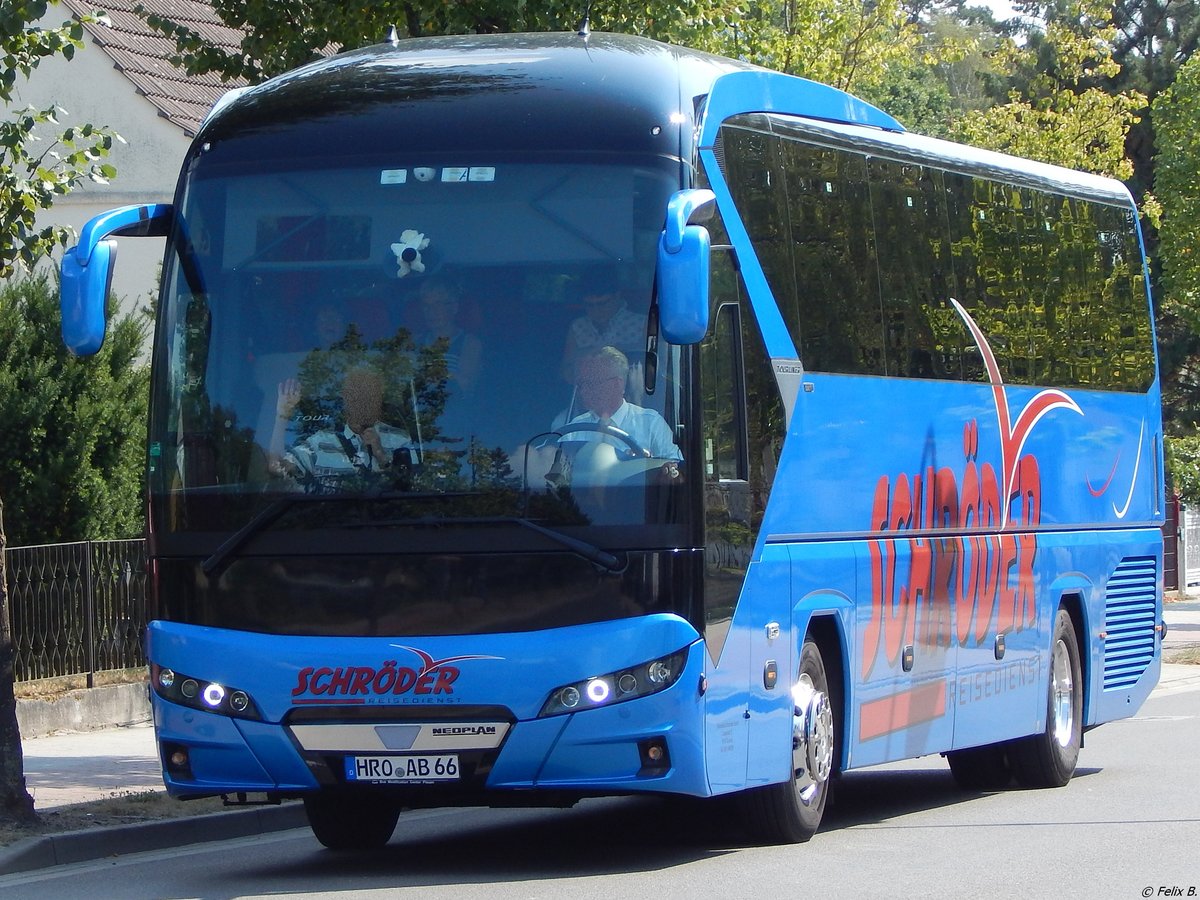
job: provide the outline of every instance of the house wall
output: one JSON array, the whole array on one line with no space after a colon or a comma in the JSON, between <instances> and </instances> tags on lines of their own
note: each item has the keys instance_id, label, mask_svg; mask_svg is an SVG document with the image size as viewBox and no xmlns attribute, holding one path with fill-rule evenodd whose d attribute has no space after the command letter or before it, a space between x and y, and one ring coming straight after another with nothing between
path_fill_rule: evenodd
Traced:
<instances>
[{"instance_id":1,"label":"house wall","mask_svg":"<svg viewBox=\"0 0 1200 900\"><path fill-rule=\"evenodd\" d=\"M60 117L60 128L88 123L110 127L123 137L126 143L116 143L107 161L116 167L118 175L107 186L87 182L60 200L39 219L39 223L67 225L77 233L91 217L114 207L130 204L171 201L180 166L191 140L183 130L158 114L156 108L115 68L111 59L87 37L85 47L70 61L59 58L45 60L27 81L19 82L14 97L15 108L30 104L41 109L54 103L66 111ZM162 238L120 239L112 289L126 310L146 305L155 294L165 244ZM49 26L61 23L65 12L62 6L52 6L44 22Z\"/></svg>"}]
</instances>

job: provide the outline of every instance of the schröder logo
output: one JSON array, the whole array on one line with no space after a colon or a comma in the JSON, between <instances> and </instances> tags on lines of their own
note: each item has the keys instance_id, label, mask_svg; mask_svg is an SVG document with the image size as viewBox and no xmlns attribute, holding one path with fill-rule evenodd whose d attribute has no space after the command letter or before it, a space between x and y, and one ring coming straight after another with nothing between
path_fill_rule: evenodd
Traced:
<instances>
[{"instance_id":1,"label":"schr\u00f6der logo","mask_svg":"<svg viewBox=\"0 0 1200 900\"><path fill-rule=\"evenodd\" d=\"M463 655L437 659L420 649L398 645L392 645L413 654L420 660L417 667L399 665L397 660L386 660L379 666L308 666L301 669L291 693L294 704L419 702L414 698L425 700L445 699L454 694L454 686L461 674L461 669L455 663L471 660L501 659L495 656L479 655Z\"/></svg>"}]
</instances>

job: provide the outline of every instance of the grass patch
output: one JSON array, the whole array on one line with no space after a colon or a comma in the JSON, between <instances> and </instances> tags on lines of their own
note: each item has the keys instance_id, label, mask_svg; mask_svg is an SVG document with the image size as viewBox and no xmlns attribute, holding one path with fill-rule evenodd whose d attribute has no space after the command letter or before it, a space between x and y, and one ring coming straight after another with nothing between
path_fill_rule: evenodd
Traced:
<instances>
[{"instance_id":1,"label":"grass patch","mask_svg":"<svg viewBox=\"0 0 1200 900\"><path fill-rule=\"evenodd\" d=\"M84 689L88 687L86 674L17 682L14 686L14 692L17 699L28 699L51 700L56 699L72 691ZM94 673L92 686L97 687L133 683L146 683L148 676L144 666L130 669L112 670Z\"/></svg>"},{"instance_id":2,"label":"grass patch","mask_svg":"<svg viewBox=\"0 0 1200 900\"><path fill-rule=\"evenodd\" d=\"M1164 662L1174 664L1181 664L1200 665L1200 646L1193 646L1165 652L1163 656Z\"/></svg>"},{"instance_id":3,"label":"grass patch","mask_svg":"<svg viewBox=\"0 0 1200 900\"><path fill-rule=\"evenodd\" d=\"M24 825L0 820L0 848L27 838L65 832L180 818L222 811L226 809L219 797L188 801L182 801L171 798L163 791L115 793L112 797L86 803L54 807L37 811L38 821Z\"/></svg>"}]
</instances>

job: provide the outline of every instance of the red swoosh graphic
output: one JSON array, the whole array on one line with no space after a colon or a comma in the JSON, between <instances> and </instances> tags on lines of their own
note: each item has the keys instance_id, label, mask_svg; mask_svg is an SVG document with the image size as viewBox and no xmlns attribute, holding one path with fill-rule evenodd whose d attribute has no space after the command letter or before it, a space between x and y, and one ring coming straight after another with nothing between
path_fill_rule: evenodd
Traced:
<instances>
[{"instance_id":1,"label":"red swoosh graphic","mask_svg":"<svg viewBox=\"0 0 1200 900\"><path fill-rule=\"evenodd\" d=\"M1099 497L1105 493L1110 485L1115 475L1120 459L1120 452L1118 452L1112 469L1109 474L1107 479L1099 489L1093 488L1089 478L1085 475L1085 482L1090 494L1094 497Z\"/></svg>"},{"instance_id":2,"label":"red swoosh graphic","mask_svg":"<svg viewBox=\"0 0 1200 900\"><path fill-rule=\"evenodd\" d=\"M996 359L985 334L964 307L953 297L949 301L968 327L984 361L992 390L1001 439L1001 464L1004 489L1001 513L1001 528L1006 527L1012 490L1021 451L1034 426L1048 413L1056 409L1069 409L1081 415L1082 411L1072 398L1064 392L1056 389L1043 390L1033 397L1019 413L1015 422L1011 424L1011 416L1002 376Z\"/></svg>"}]
</instances>

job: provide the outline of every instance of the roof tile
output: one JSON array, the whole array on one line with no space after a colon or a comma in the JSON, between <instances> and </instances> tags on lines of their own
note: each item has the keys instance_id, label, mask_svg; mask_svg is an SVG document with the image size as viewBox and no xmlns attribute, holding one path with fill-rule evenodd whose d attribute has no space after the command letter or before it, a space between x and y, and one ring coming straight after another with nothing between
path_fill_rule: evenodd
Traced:
<instances>
[{"instance_id":1,"label":"roof tile","mask_svg":"<svg viewBox=\"0 0 1200 900\"><path fill-rule=\"evenodd\" d=\"M153 31L134 10L138 5L190 28L218 46L235 53L239 51L241 32L223 25L208 0L105 0L111 26L85 25L90 38L112 60L114 65L154 106L162 116L192 136L217 98L227 90L245 84L241 79L223 82L215 75L190 76L171 61L177 52L173 42ZM63 5L76 17L95 11L93 3L79 0L62 0Z\"/></svg>"}]
</instances>

